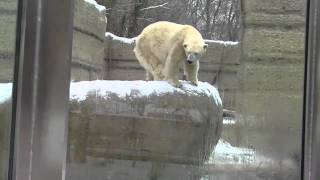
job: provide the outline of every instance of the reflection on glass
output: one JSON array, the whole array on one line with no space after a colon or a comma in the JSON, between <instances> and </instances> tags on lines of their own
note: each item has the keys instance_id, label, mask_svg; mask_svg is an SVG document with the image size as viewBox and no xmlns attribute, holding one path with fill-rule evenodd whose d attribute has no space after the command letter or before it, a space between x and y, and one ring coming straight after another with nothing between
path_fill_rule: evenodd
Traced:
<instances>
[{"instance_id":1,"label":"reflection on glass","mask_svg":"<svg viewBox=\"0 0 320 180\"><path fill-rule=\"evenodd\" d=\"M260 1L242 0L242 7L239 0L211 0L165 1L159 0L137 1L75 0L75 8L72 73L70 88L70 116L68 154L67 180L111 179L120 180L286 180L298 180L300 172L300 157L303 78L304 64L304 50L305 0L281 1L276 0ZM158 21L167 21L192 25L199 30L208 45L206 52L200 59L199 84L196 88L183 80L182 89L176 88L163 81L144 81L146 73L137 60L133 50L136 44L136 38L147 25Z\"/></svg>"},{"instance_id":2,"label":"reflection on glass","mask_svg":"<svg viewBox=\"0 0 320 180\"><path fill-rule=\"evenodd\" d=\"M7 176L9 157L9 147L10 133L11 113L12 111L11 106L12 86L14 65L15 43L15 32L16 24L17 8L17 4L16 0L0 0L0 180L6 180Z\"/></svg>"}]
</instances>

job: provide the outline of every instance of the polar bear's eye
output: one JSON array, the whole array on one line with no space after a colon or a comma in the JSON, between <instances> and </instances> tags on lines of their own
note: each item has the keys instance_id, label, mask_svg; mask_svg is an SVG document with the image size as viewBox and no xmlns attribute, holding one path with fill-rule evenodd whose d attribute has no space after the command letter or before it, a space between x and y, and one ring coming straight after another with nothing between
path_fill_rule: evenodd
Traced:
<instances>
[{"instance_id":1,"label":"polar bear's eye","mask_svg":"<svg viewBox=\"0 0 320 180\"><path fill-rule=\"evenodd\" d=\"M185 47L183 48L187 48L188 45L186 44L182 45Z\"/></svg>"}]
</instances>

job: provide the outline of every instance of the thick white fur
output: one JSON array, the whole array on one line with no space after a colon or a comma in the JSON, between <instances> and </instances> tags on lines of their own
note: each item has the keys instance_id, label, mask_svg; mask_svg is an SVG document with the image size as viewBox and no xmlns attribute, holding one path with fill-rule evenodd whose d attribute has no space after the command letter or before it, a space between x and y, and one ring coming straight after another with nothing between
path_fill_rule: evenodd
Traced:
<instances>
[{"instance_id":1,"label":"thick white fur","mask_svg":"<svg viewBox=\"0 0 320 180\"><path fill-rule=\"evenodd\" d=\"M139 62L146 69L146 80L166 80L173 85L178 87L182 86L178 79L179 73L179 66L183 65L185 74L187 78L192 84L197 85L198 81L199 60L198 60L191 64L187 63L187 55L191 53L201 56L204 53L206 46L202 37L198 30L189 25L182 25L163 21L154 23L146 27L138 37L137 36L134 52Z\"/></svg>"}]
</instances>

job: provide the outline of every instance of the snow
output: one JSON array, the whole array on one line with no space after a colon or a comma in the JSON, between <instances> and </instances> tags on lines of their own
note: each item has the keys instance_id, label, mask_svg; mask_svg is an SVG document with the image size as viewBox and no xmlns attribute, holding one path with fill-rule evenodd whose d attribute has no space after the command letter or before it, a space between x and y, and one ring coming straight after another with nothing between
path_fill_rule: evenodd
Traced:
<instances>
[{"instance_id":1,"label":"snow","mask_svg":"<svg viewBox=\"0 0 320 180\"><path fill-rule=\"evenodd\" d=\"M212 43L221 44L225 46L234 46L239 44L239 42L227 41L212 40L205 40L206 43Z\"/></svg>"},{"instance_id":2,"label":"snow","mask_svg":"<svg viewBox=\"0 0 320 180\"><path fill-rule=\"evenodd\" d=\"M12 83L0 83L0 103L2 103L8 100L12 97Z\"/></svg>"},{"instance_id":3,"label":"snow","mask_svg":"<svg viewBox=\"0 0 320 180\"><path fill-rule=\"evenodd\" d=\"M136 37L132 38L128 38L122 37L117 36L109 32L106 32L105 35L105 37L110 37L114 40L120 41L126 44L133 44L135 41Z\"/></svg>"},{"instance_id":4,"label":"snow","mask_svg":"<svg viewBox=\"0 0 320 180\"><path fill-rule=\"evenodd\" d=\"M255 151L251 149L234 147L229 143L226 141L222 139L220 139L217 144L213 153L213 155L214 156L210 157L208 164L247 164L251 162L253 162L253 158L255 154Z\"/></svg>"},{"instance_id":5,"label":"snow","mask_svg":"<svg viewBox=\"0 0 320 180\"><path fill-rule=\"evenodd\" d=\"M226 141L222 139L220 139L217 144L212 155L207 163L208 164L227 164L232 165L253 164L261 164L259 165L266 164L270 164L275 162L271 159L259 154L253 149L237 147L232 146L231 144Z\"/></svg>"},{"instance_id":6,"label":"snow","mask_svg":"<svg viewBox=\"0 0 320 180\"><path fill-rule=\"evenodd\" d=\"M223 124L226 125L232 125L236 124L236 120L231 118L224 118L223 120Z\"/></svg>"},{"instance_id":7,"label":"snow","mask_svg":"<svg viewBox=\"0 0 320 180\"><path fill-rule=\"evenodd\" d=\"M215 149L215 154L218 155L241 155L245 154L252 155L255 153L254 151L250 149L244 148L233 147L231 144L224 140L220 139Z\"/></svg>"},{"instance_id":8,"label":"snow","mask_svg":"<svg viewBox=\"0 0 320 180\"><path fill-rule=\"evenodd\" d=\"M136 38L137 37L132 38L128 38L122 37L117 36L109 32L106 32L105 35L105 37L110 37L114 40L120 41L126 44L133 44ZM239 42L227 41L211 40L205 40L206 43L213 43L220 44L226 46L235 46L239 44Z\"/></svg>"},{"instance_id":9,"label":"snow","mask_svg":"<svg viewBox=\"0 0 320 180\"><path fill-rule=\"evenodd\" d=\"M158 5L154 6L150 6L145 8L140 9L140 11L142 11L152 9L158 8L171 9L163 6L165 6L169 4L167 1L166 3L165 3Z\"/></svg>"},{"instance_id":10,"label":"snow","mask_svg":"<svg viewBox=\"0 0 320 180\"><path fill-rule=\"evenodd\" d=\"M204 93L213 98L217 105L222 105L222 101L219 94L218 90L214 87L208 83L204 82L199 82L197 87L192 85L185 81L182 81L182 88L176 88L171 85L165 81L106 81L99 80L95 81L70 82L70 99L75 100L82 101L86 99L88 93L92 92L96 92L98 95L105 96L109 93L113 93L117 94L120 98L124 98L128 95L134 90L136 90L140 93L136 96L148 96L152 94L156 94L160 95L166 93L180 92L185 93L196 95L200 93ZM12 83L0 83L0 103L1 103L11 98L12 87Z\"/></svg>"},{"instance_id":11,"label":"snow","mask_svg":"<svg viewBox=\"0 0 320 180\"><path fill-rule=\"evenodd\" d=\"M101 12L105 10L106 10L105 6L100 5L94 0L83 0L86 2L95 6L95 8L99 10L99 12Z\"/></svg>"},{"instance_id":12,"label":"snow","mask_svg":"<svg viewBox=\"0 0 320 180\"><path fill-rule=\"evenodd\" d=\"M182 81L182 88L177 88L173 86L165 81L104 81L99 80L95 81L86 81L71 83L70 90L70 99L81 101L86 99L88 92L95 92L101 96L105 96L109 93L113 93L117 94L119 98L126 98L127 95L130 95L133 90L139 92L138 96L144 97L145 96L150 96L151 94L155 94L159 95L169 93L179 92L197 95L201 93L205 93L206 94L214 99L217 105L222 105L222 101L219 94L218 90L214 87L208 83L204 82L199 82L197 87L192 85L185 81Z\"/></svg>"}]
</instances>

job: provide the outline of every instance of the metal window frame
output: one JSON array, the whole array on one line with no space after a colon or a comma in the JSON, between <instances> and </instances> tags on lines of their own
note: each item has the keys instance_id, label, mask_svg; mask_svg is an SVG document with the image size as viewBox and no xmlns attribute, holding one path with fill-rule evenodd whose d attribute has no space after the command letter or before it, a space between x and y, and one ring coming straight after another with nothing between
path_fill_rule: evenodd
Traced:
<instances>
[{"instance_id":1,"label":"metal window frame","mask_svg":"<svg viewBox=\"0 0 320 180\"><path fill-rule=\"evenodd\" d=\"M67 142L68 118L68 107L71 61L73 21L73 0L19 0L16 37L16 60L13 102L13 114L10 149L10 157L8 177L9 180L56 180L65 178Z\"/></svg>"},{"instance_id":2,"label":"metal window frame","mask_svg":"<svg viewBox=\"0 0 320 180\"><path fill-rule=\"evenodd\" d=\"M320 100L320 71L319 73L320 65L320 0L309 0L307 5L306 46L306 51L305 78L304 103L303 139L302 148L302 167L301 180L319 180L320 176L320 108L319 104Z\"/></svg>"},{"instance_id":3,"label":"metal window frame","mask_svg":"<svg viewBox=\"0 0 320 180\"><path fill-rule=\"evenodd\" d=\"M71 63L73 16L73 0L19 0L17 30L15 81L14 85L12 134L8 180L22 180L65 179L65 171L67 143L68 115L68 99ZM301 180L317 180L320 176L320 122L320 91L319 87L320 81L320 2L316 0L308 0L307 9L306 44L305 89L303 127L302 157Z\"/></svg>"}]
</instances>

